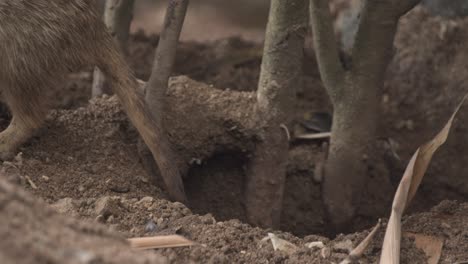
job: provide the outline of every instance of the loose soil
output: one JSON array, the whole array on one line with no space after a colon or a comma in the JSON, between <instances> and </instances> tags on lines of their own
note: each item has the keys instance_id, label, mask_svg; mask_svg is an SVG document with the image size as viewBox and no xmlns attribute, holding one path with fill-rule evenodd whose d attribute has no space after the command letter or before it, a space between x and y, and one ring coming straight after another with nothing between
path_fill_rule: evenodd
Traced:
<instances>
[{"instance_id":1,"label":"loose soil","mask_svg":"<svg viewBox=\"0 0 468 264\"><path fill-rule=\"evenodd\" d=\"M245 224L243 197L243 181L247 155L233 151L220 152L201 162L194 161L185 182L190 202L189 206L168 202L159 182L147 174L140 162L137 149L137 133L129 123L116 98L106 96L89 101L91 77L89 71L71 75L63 90L57 92L57 100L42 130L21 149L21 154L12 162L3 162L2 169L10 181L22 186L54 207L60 212L78 218L99 222L127 237L147 235L177 233L196 241L199 245L189 248L156 250L172 263L324 263L337 262L347 256L343 244L350 243L355 246L369 231L362 231L374 225L378 217L387 217L395 187L412 152L440 129L459 100L467 91L463 85L468 77L466 63L468 59L463 44L468 42L468 19L448 20L429 16L418 8L402 20L396 42L396 55L388 71L382 104L383 114L379 137L393 142L400 160L390 157L388 148L381 147L385 161L370 167L364 202L349 232L360 231L331 239L313 234L324 234L325 225L320 197L320 182L314 179L314 169L322 154L321 142L309 141L294 141L291 146L282 219L280 231L259 229ZM468 125L460 121L468 118L468 112L462 109L447 143L436 155L411 209L412 213L426 211L404 218L404 231L440 237L445 241L441 264L467 260L468 236L468 184L465 165L468 161L467 147ZM234 37L206 43L184 42L179 47L175 75L186 75L205 84L186 83L186 90L199 84L233 93L255 91L261 59L261 46ZM299 87L296 120L301 121L305 114L314 111L331 111L331 107L320 81L312 53L308 50L305 65L304 87ZM139 78L147 79L158 38L140 33L132 35L129 61ZM425 263L425 256L414 244L412 239L405 237L402 244L402 263ZM262 240L270 231L298 246L299 250L292 254L273 250L270 242ZM380 253L383 229L367 251L361 263L375 263ZM305 243L322 240L331 251L331 256L323 258L321 250L305 248ZM203 113L186 112L186 118ZM180 82L188 79L175 78L172 83ZM169 97L176 89L171 87ZM4 118L0 124L8 123Z\"/></svg>"}]
</instances>

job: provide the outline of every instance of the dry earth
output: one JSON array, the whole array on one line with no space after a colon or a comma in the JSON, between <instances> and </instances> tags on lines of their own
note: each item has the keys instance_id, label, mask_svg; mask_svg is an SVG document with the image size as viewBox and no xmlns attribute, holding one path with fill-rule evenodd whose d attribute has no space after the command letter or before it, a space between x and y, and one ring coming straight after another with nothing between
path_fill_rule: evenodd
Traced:
<instances>
[{"instance_id":1,"label":"dry earth","mask_svg":"<svg viewBox=\"0 0 468 264\"><path fill-rule=\"evenodd\" d=\"M320 142L293 142L290 151L286 194L281 226L282 231L268 230L252 227L244 223L242 193L245 159L237 153L220 153L192 168L186 180L187 189L191 202L188 208L182 204L166 201L164 192L157 187L160 183L149 177L140 163L136 147L137 135L114 97L103 97L89 101L91 75L87 72L72 75L57 96L59 100L40 133L21 149L22 153L15 161L3 163L2 168L8 180L29 190L35 197L39 197L63 214L77 218L98 222L126 237L176 233L194 240L198 245L188 248L156 250L171 263L335 263L344 258L350 245L354 246L368 233L362 229L373 225L378 217L388 216L390 200L397 182L411 153L439 130L460 98L466 93L467 65L468 57L464 47L468 40L468 19L446 20L428 16L424 11L416 10L403 19L396 41L396 56L389 69L382 103L383 115L379 137L391 138L399 147L394 149L401 158L400 162L390 161L369 168L370 181L366 189L366 202L362 207L351 229L359 231L331 239L314 234L323 234L324 223L320 195L320 183L313 179L314 167L321 153ZM413 206L412 212L427 211L404 218L404 231L434 236L444 240L441 264L468 260L468 203L468 183L466 172L468 138L465 107L461 112L447 143L437 154ZM177 78L174 82L186 82L186 89L212 86L234 94L240 91L254 91L258 77L261 49L260 45L233 38L206 43L183 42L178 53L176 75L182 74L201 82L194 82L186 78ZM312 55L305 64L304 87L298 90L297 117L299 121L309 111L330 111L330 105L319 80ZM139 77L145 79L148 75L157 38L138 33L132 36L129 61ZM402 247L402 263L425 263L424 253L416 248L412 239L404 237ZM298 250L291 254L273 250L270 242L262 239L272 232L298 246ZM367 251L361 263L375 263L379 256L383 234L382 229ZM322 250L306 248L305 243L322 240L332 254L323 258ZM0 232L5 232L6 225L0 225ZM175 90L173 86L168 96L174 96ZM6 116L0 124L6 125ZM198 113L186 113L188 117ZM55 225L52 217L49 225Z\"/></svg>"}]
</instances>

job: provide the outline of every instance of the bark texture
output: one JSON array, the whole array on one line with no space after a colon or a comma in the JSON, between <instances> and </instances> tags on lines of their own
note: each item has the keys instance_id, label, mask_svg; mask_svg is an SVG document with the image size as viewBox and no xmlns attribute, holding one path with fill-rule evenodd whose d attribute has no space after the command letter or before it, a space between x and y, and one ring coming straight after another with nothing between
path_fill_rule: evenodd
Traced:
<instances>
[{"instance_id":1,"label":"bark texture","mask_svg":"<svg viewBox=\"0 0 468 264\"><path fill-rule=\"evenodd\" d=\"M118 43L121 50L125 55L127 52L127 44L129 37L131 24L133 16L133 12L134 0L106 0L104 10L104 21L109 30L114 38ZM96 67L93 74L92 95L93 97L111 93L111 89L106 81L105 77L101 71Z\"/></svg>"},{"instance_id":2,"label":"bark texture","mask_svg":"<svg viewBox=\"0 0 468 264\"><path fill-rule=\"evenodd\" d=\"M109 29L112 35L118 42L122 51L125 53L127 52L127 43L129 38L130 30L130 26L132 21L133 15L134 0L107 0L106 2L104 16L104 21L106 25Z\"/></svg>"},{"instance_id":3,"label":"bark texture","mask_svg":"<svg viewBox=\"0 0 468 264\"><path fill-rule=\"evenodd\" d=\"M424 5L432 14L451 18L462 17L468 16L468 1L464 0L452 0L448 1L440 0L423 0Z\"/></svg>"},{"instance_id":4,"label":"bark texture","mask_svg":"<svg viewBox=\"0 0 468 264\"><path fill-rule=\"evenodd\" d=\"M310 0L311 23L314 35L314 44L321 77L334 106L334 114L331 141L327 162L325 168L325 177L322 186L323 199L329 219L335 231L343 231L354 216L360 201L360 197L367 180L367 161L373 152L377 120L380 111L381 91L386 68L392 58L393 42L399 18L415 6L420 1L412 0L398 2L390 1L364 1L360 17L359 26L352 49L351 62L346 68L340 63L335 37L333 33L332 22L327 0Z\"/></svg>"},{"instance_id":5,"label":"bark texture","mask_svg":"<svg viewBox=\"0 0 468 264\"><path fill-rule=\"evenodd\" d=\"M5 175L0 175L0 234L2 238L0 242L0 255L1 263L8 264L19 263L30 264L51 263L69 263L73 264L86 263L167 263L166 259L152 252L138 252L132 251L125 239L109 231L103 226L93 223L81 222L58 214L41 201L5 180Z\"/></svg>"},{"instance_id":6,"label":"bark texture","mask_svg":"<svg viewBox=\"0 0 468 264\"><path fill-rule=\"evenodd\" d=\"M264 50L257 96L256 114L257 124L263 129L259 134L253 157L250 162L246 185L246 210L249 221L253 224L268 227L278 227L281 212L289 144L287 126L290 122L296 95L296 88L301 84L304 40L307 24L307 1L303 0L284 1L280 0L272 0L266 34Z\"/></svg>"},{"instance_id":7,"label":"bark texture","mask_svg":"<svg viewBox=\"0 0 468 264\"><path fill-rule=\"evenodd\" d=\"M145 90L145 100L149 109L153 114L158 123L161 123L163 112L164 114L165 97L168 85L169 78L173 70L178 42L183 25L189 1L187 0L170 0L166 12L163 26L156 51L151 75Z\"/></svg>"},{"instance_id":8,"label":"bark texture","mask_svg":"<svg viewBox=\"0 0 468 264\"><path fill-rule=\"evenodd\" d=\"M93 72L92 91L91 89L92 97L102 96L100 95L108 94L112 94L111 89L107 83L104 75L101 70L97 67L95 67Z\"/></svg>"},{"instance_id":9,"label":"bark texture","mask_svg":"<svg viewBox=\"0 0 468 264\"><path fill-rule=\"evenodd\" d=\"M149 150L144 144L139 143L139 150L143 163L148 171L153 175L157 175L158 169L163 175L169 173L177 176L176 178L181 179L188 169L188 165L175 150L173 144L169 141L163 116L168 112L165 109L169 78L172 72L174 66L177 46L185 17L189 1L187 0L171 0L168 4L165 17L165 21L161 32L159 41L155 56L151 75L149 80L144 86L143 93L145 96L145 103L148 110L153 117L158 130L160 147L167 159L165 164L156 166ZM183 202L187 201L184 192ZM183 184L181 181L180 186L183 192Z\"/></svg>"}]
</instances>

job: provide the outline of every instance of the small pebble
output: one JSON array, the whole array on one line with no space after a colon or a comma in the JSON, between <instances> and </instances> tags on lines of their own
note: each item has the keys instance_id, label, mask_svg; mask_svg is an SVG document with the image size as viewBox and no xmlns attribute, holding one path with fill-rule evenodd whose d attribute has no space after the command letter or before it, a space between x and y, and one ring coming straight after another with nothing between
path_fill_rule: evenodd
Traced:
<instances>
[{"instance_id":1,"label":"small pebble","mask_svg":"<svg viewBox=\"0 0 468 264\"><path fill-rule=\"evenodd\" d=\"M114 192L119 193L128 193L130 190L130 188L126 186L111 186L109 189Z\"/></svg>"},{"instance_id":2,"label":"small pebble","mask_svg":"<svg viewBox=\"0 0 468 264\"><path fill-rule=\"evenodd\" d=\"M328 259L331 255L331 251L330 248L326 247L322 248L320 253L322 258L324 259Z\"/></svg>"},{"instance_id":3,"label":"small pebble","mask_svg":"<svg viewBox=\"0 0 468 264\"><path fill-rule=\"evenodd\" d=\"M103 215L98 215L95 219L96 222L103 223L105 222L105 219Z\"/></svg>"},{"instance_id":4,"label":"small pebble","mask_svg":"<svg viewBox=\"0 0 468 264\"><path fill-rule=\"evenodd\" d=\"M155 222L153 220L149 220L146 224L144 229L145 233L152 233L156 231L157 230L157 226Z\"/></svg>"},{"instance_id":5,"label":"small pebble","mask_svg":"<svg viewBox=\"0 0 468 264\"><path fill-rule=\"evenodd\" d=\"M137 203L142 204L149 204L153 202L154 200L154 198L147 196L145 197L144 197Z\"/></svg>"},{"instance_id":6,"label":"small pebble","mask_svg":"<svg viewBox=\"0 0 468 264\"><path fill-rule=\"evenodd\" d=\"M110 215L107 220L106 222L111 224L114 223L115 218L114 217L113 215Z\"/></svg>"}]
</instances>

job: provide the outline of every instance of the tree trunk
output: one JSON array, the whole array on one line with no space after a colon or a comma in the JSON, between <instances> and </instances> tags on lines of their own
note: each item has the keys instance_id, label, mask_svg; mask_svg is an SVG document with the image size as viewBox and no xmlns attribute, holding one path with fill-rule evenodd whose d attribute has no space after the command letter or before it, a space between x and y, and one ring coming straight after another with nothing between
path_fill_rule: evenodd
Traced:
<instances>
[{"instance_id":1,"label":"tree trunk","mask_svg":"<svg viewBox=\"0 0 468 264\"><path fill-rule=\"evenodd\" d=\"M1 263L9 264L18 263L30 264L37 263L69 263L73 264L90 263L166 263L166 259L152 252L138 252L132 251L125 239L116 234L110 232L103 226L93 223L81 222L58 214L44 203L18 187L6 182L4 173L0 177L0 237L0 257Z\"/></svg>"},{"instance_id":2,"label":"tree trunk","mask_svg":"<svg viewBox=\"0 0 468 264\"><path fill-rule=\"evenodd\" d=\"M90 96L94 97L101 96L105 94L112 94L112 90L111 88L106 81L105 75L102 72L98 67L95 67L93 73L92 89L91 90L92 95Z\"/></svg>"},{"instance_id":3,"label":"tree trunk","mask_svg":"<svg viewBox=\"0 0 468 264\"><path fill-rule=\"evenodd\" d=\"M246 210L249 221L253 224L268 227L278 227L281 213L289 143L289 133L286 127L291 120L291 115L295 102L296 88L301 84L302 72L304 39L307 23L307 0L299 0L286 1L278 0L272 0L267 28L263 58L257 96L257 116L258 124L263 128L249 167L246 185Z\"/></svg>"},{"instance_id":4,"label":"tree trunk","mask_svg":"<svg viewBox=\"0 0 468 264\"><path fill-rule=\"evenodd\" d=\"M127 53L127 43L129 38L130 32L130 26L133 18L133 14L134 0L107 0L106 3L104 15L104 21L111 33L118 42L123 53Z\"/></svg>"},{"instance_id":5,"label":"tree trunk","mask_svg":"<svg viewBox=\"0 0 468 264\"><path fill-rule=\"evenodd\" d=\"M165 19L162 30L160 34L159 42L156 51L151 75L147 84L145 100L150 111L153 115L158 123L162 123L162 116L164 112L165 98L168 86L168 81L173 70L178 42L183 25L189 1L187 0L170 0L166 12Z\"/></svg>"},{"instance_id":6,"label":"tree trunk","mask_svg":"<svg viewBox=\"0 0 468 264\"><path fill-rule=\"evenodd\" d=\"M334 35L328 1L324 0L310 0L311 23L314 35L314 44L321 77L334 106L334 119L328 159L325 166L325 176L322 185L322 194L325 207L333 231L343 231L354 216L360 203L361 193L367 181L367 160L373 153L377 119L380 111L381 91L386 69L392 57L393 49L393 42L399 18L414 7L421 0L410 0L394 2L390 0L378 1L365 0L360 15L359 25L352 48L351 61L350 65L346 67L339 61L337 46Z\"/></svg>"},{"instance_id":7,"label":"tree trunk","mask_svg":"<svg viewBox=\"0 0 468 264\"><path fill-rule=\"evenodd\" d=\"M423 3L426 8L434 15L452 18L460 17L464 17L468 16L468 1L464 0L452 0L448 1L444 0L424 0Z\"/></svg>"},{"instance_id":8,"label":"tree trunk","mask_svg":"<svg viewBox=\"0 0 468 264\"><path fill-rule=\"evenodd\" d=\"M333 125L328 156L325 166L325 175L322 185L322 195L327 214L327 217L336 231L342 231L346 229L346 225L354 217L359 204L362 192L367 181L368 169L367 171L368 159L372 154L376 132L377 120L379 113L379 108L380 96L375 93L374 87L369 84L363 84L366 86L359 86L351 80L346 89L352 92L362 88L362 94L343 95L341 102L334 107Z\"/></svg>"},{"instance_id":9,"label":"tree trunk","mask_svg":"<svg viewBox=\"0 0 468 264\"><path fill-rule=\"evenodd\" d=\"M187 0L170 0L167 8L164 22L154 60L151 76L144 89L145 97L145 102L149 112L152 114L155 124L159 129L160 146L166 159L166 166L162 167L156 165L149 149L140 142L139 147L140 156L145 167L151 174L158 175L157 170L158 168L162 175L173 175L180 180L180 186L183 187L182 176L188 168L188 164L177 154L168 138L166 127L163 117L166 113L165 109L166 103L166 95L168 88L168 82L174 66L177 46L184 21L189 1ZM185 192L183 199L177 199L182 202L186 202ZM166 187L170 188L167 185L169 181L165 180Z\"/></svg>"},{"instance_id":10,"label":"tree trunk","mask_svg":"<svg viewBox=\"0 0 468 264\"><path fill-rule=\"evenodd\" d=\"M133 12L134 0L107 0L105 4L104 15L104 21L109 30L118 43L123 53L127 55L127 44L130 32L130 27L133 16ZM94 69L92 89L92 95L93 97L111 93L111 89L107 83L102 72L97 67Z\"/></svg>"}]
</instances>

